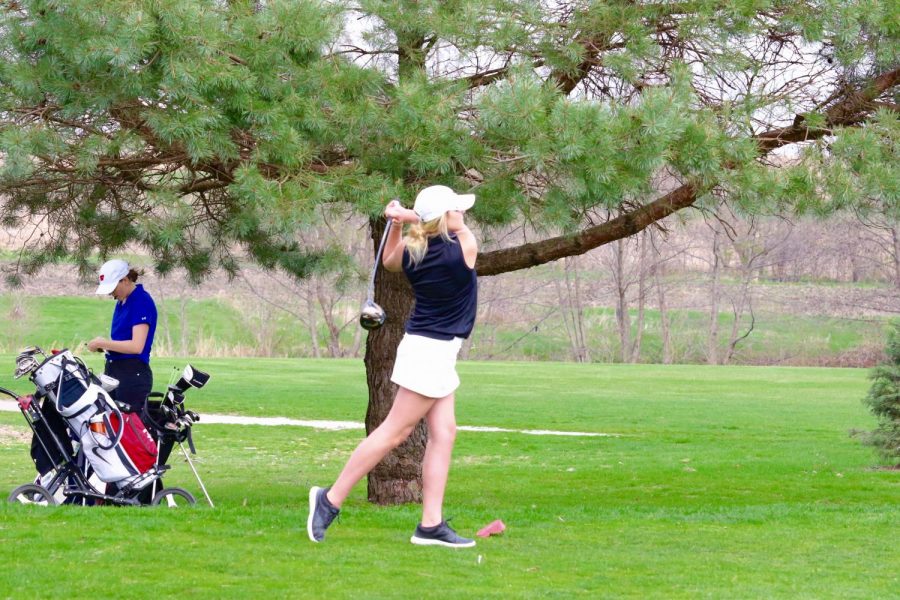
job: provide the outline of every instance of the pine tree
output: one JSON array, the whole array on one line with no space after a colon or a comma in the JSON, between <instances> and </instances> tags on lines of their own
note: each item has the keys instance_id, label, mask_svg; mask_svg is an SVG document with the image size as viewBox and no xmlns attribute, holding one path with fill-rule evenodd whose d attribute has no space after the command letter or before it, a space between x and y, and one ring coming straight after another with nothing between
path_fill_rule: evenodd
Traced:
<instances>
[{"instance_id":1,"label":"pine tree","mask_svg":"<svg viewBox=\"0 0 900 600\"><path fill-rule=\"evenodd\" d=\"M494 248L478 257L481 277L529 268L632 235L681 210L714 208L721 201L748 213L826 213L859 202L853 186L864 179L890 212L897 205L896 174L856 168L876 150L886 157L885 136L856 137L859 154L838 143L848 130L866 131L876 110L886 128L896 130L898 69L898 6L889 0L706 0L668 3L627 0L572 0L548 3L519 0L274 0L265 2L206 0L15 0L0 3L0 215L3 224L33 229L14 278L67 256L89 274L98 260L133 243L150 251L161 274L182 267L197 281L219 267L235 274L244 258L297 277L348 266L348 257L335 247L301 248L294 233L333 211L368 215L373 248L382 230L381 208L394 196L410 204L418 188L439 182L478 194L473 212L490 244L492 227L517 224L534 233L524 244ZM393 392L388 375L412 298L401 276L380 274L375 299L394 318L367 339L366 364L370 392L367 429L377 426L388 412ZM415 500L421 490L416 468L424 448L423 426L369 477L369 497L380 502ZM801 162L775 170L761 159L793 143L808 149Z\"/></svg>"},{"instance_id":2,"label":"pine tree","mask_svg":"<svg viewBox=\"0 0 900 600\"><path fill-rule=\"evenodd\" d=\"M894 321L888 335L888 343L886 348L887 362L873 369L871 376L873 382L868 394L864 401L878 420L878 427L863 438L867 444L875 447L885 460L896 464L900 468L900 405L900 321Z\"/></svg>"}]
</instances>

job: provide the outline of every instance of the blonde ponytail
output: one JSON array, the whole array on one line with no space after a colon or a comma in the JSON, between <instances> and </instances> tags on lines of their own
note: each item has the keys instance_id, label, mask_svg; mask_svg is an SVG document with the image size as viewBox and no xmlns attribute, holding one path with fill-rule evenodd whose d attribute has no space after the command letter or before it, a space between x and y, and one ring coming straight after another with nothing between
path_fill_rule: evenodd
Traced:
<instances>
[{"instance_id":1,"label":"blonde ponytail","mask_svg":"<svg viewBox=\"0 0 900 600\"><path fill-rule=\"evenodd\" d=\"M405 246L409 253L411 264L414 267L419 264L426 254L428 246L428 240L436 235L440 234L445 240L450 241L446 220L446 212L440 217L424 223L416 223L411 225L404 239Z\"/></svg>"}]
</instances>

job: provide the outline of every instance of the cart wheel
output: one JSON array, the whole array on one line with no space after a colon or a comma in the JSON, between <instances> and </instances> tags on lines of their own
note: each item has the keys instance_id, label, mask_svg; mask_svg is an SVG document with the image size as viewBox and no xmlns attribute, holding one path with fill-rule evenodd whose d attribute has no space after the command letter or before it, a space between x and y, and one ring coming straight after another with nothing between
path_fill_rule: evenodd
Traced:
<instances>
[{"instance_id":1,"label":"cart wheel","mask_svg":"<svg viewBox=\"0 0 900 600\"><path fill-rule=\"evenodd\" d=\"M33 484L24 484L14 489L10 494L8 498L8 502L15 503L37 505L43 506L56 505L57 502L53 495L45 488L39 485Z\"/></svg>"},{"instance_id":2,"label":"cart wheel","mask_svg":"<svg viewBox=\"0 0 900 600\"><path fill-rule=\"evenodd\" d=\"M162 490L155 495L151 501L152 506L162 505L171 508L195 505L196 501L193 495L186 490L176 487L170 487Z\"/></svg>"}]
</instances>

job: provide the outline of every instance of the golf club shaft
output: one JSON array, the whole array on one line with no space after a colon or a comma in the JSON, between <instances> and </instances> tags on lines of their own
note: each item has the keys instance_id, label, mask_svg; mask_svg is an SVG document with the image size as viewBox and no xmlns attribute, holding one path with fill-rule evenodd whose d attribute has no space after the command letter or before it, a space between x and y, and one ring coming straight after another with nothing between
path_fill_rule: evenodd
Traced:
<instances>
[{"instance_id":1,"label":"golf club shaft","mask_svg":"<svg viewBox=\"0 0 900 600\"><path fill-rule=\"evenodd\" d=\"M184 448L182 443L179 441L179 446L195 476L210 506L214 508L214 505L201 478L187 452Z\"/></svg>"},{"instance_id":2,"label":"golf club shaft","mask_svg":"<svg viewBox=\"0 0 900 600\"><path fill-rule=\"evenodd\" d=\"M367 294L367 299L370 301L374 301L375 278L382 255L385 244L392 225L392 219L387 219L385 227L376 255L375 260L370 279Z\"/></svg>"}]
</instances>

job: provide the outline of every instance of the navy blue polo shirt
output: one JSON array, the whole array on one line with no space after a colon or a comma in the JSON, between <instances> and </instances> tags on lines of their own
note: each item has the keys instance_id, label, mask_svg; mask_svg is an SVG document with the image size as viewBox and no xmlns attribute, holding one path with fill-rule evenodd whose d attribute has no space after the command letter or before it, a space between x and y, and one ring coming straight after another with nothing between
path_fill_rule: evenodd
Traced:
<instances>
[{"instance_id":1,"label":"navy blue polo shirt","mask_svg":"<svg viewBox=\"0 0 900 600\"><path fill-rule=\"evenodd\" d=\"M107 350L107 360L139 359L148 365L150 361L150 353L154 338L157 321L157 311L153 299L139 283L124 302L116 302L111 328L111 341L125 341L133 339L133 326L144 324L149 325L148 335L142 352L138 354L126 354Z\"/></svg>"},{"instance_id":2,"label":"navy blue polo shirt","mask_svg":"<svg viewBox=\"0 0 900 600\"><path fill-rule=\"evenodd\" d=\"M427 252L421 262L415 266L411 265L408 249L404 248L403 269L412 286L415 297L415 306L406 326L406 333L442 340L450 340L456 337L468 338L473 329L477 307L477 272L466 265L463 251L455 235L451 235L448 241L439 235L429 239Z\"/></svg>"}]
</instances>

